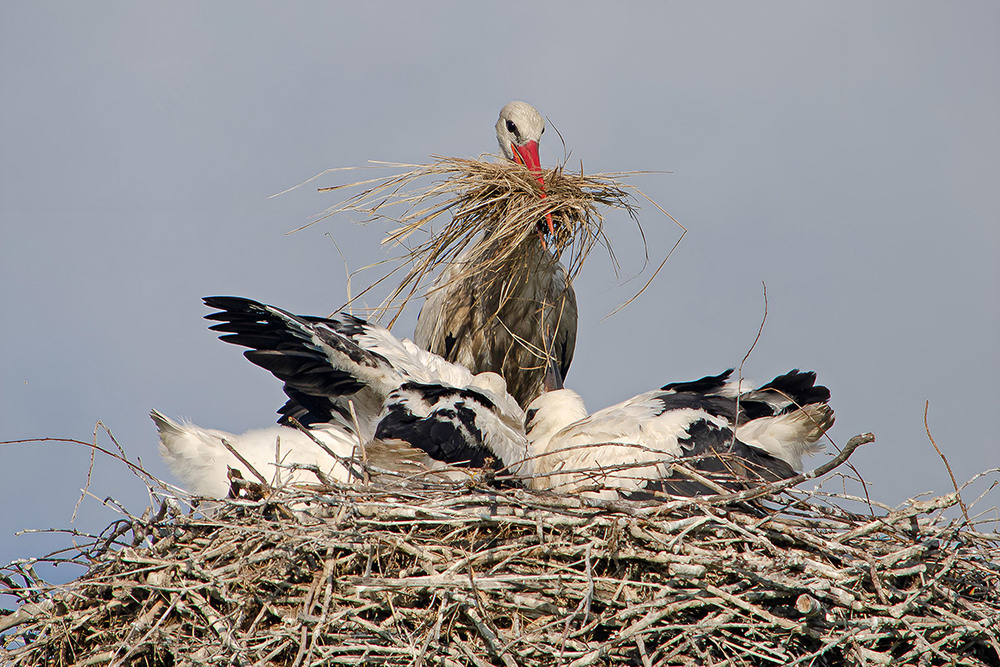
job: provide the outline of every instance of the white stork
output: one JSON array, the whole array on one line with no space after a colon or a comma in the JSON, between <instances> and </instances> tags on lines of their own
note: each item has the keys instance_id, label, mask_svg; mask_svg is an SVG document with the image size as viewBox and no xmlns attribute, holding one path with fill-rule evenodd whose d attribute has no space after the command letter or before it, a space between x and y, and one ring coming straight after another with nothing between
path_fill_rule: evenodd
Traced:
<instances>
[{"instance_id":1,"label":"white stork","mask_svg":"<svg viewBox=\"0 0 1000 667\"><path fill-rule=\"evenodd\" d=\"M358 473L348 460L363 457L376 467L403 472L438 471L448 478L447 465L482 467L492 458L513 464L526 458L522 410L507 392L503 378L494 373L474 374L404 340L397 340L388 330L346 314L333 318L302 317L251 300L234 297L208 297L205 304L220 310L206 316L224 341L249 347L244 356L284 381L289 400L280 411L279 425L236 435L172 421L154 410L151 415L160 432L160 454L191 493L224 498L229 487L227 467L238 469L247 480L254 474L222 443L223 438L271 484L317 480L309 470L294 470L294 465L313 465L333 480L345 482ZM295 422L308 428L308 434L290 426ZM331 457L314 439L321 441L335 456ZM357 448L364 442L364 454Z\"/></svg>"},{"instance_id":2,"label":"white stork","mask_svg":"<svg viewBox=\"0 0 1000 667\"><path fill-rule=\"evenodd\" d=\"M526 432L534 458L532 487L604 497L640 497L656 490L678 495L696 495L724 488L747 481L773 481L793 476L802 466L802 456L819 452L818 441L834 422L829 389L815 384L815 373L794 369L754 391L729 380L733 369L691 382L672 383L589 415L579 394L560 388L538 396L527 409ZM677 472L671 467L679 459L709 482L705 483Z\"/></svg>"},{"instance_id":3,"label":"white stork","mask_svg":"<svg viewBox=\"0 0 1000 667\"><path fill-rule=\"evenodd\" d=\"M493 373L472 374L465 368L395 338L387 330L347 315L329 319L296 316L277 308L237 297L211 297L205 303L221 310L207 316L225 341L249 347L246 357L283 380L291 402L281 412L302 414L316 420L309 428L343 429L355 435L343 416L346 399L354 402L362 437L408 460L482 466L490 457L527 479L531 487L609 497L632 497L658 491L691 496L713 488L678 474L671 465L681 459L722 487L754 481L787 478L800 468L802 456L817 451L816 443L834 421L827 388L815 385L815 373L792 370L756 390L741 389L729 380L732 371L690 382L669 384L588 416L580 396L565 388L545 392L530 403L526 415L504 389L503 379ZM550 363L547 384L555 387L561 382Z\"/></svg>"},{"instance_id":4,"label":"white stork","mask_svg":"<svg viewBox=\"0 0 1000 667\"><path fill-rule=\"evenodd\" d=\"M506 378L509 391L523 407L541 392L547 357L555 360L561 375L565 377L573 357L577 327L577 308L576 297L566 270L545 246L545 232L554 233L550 215L538 224L538 236L528 236L516 256L516 260L503 267L463 278L455 278L466 268L464 263L477 249L468 248L440 274L432 286L417 319L414 338L417 345L475 372L493 371ZM538 148L545 124L541 114L527 103L515 101L503 106L495 127L500 150L506 157L523 165L536 175L545 197ZM543 346L541 331L552 331L550 347Z\"/></svg>"},{"instance_id":5,"label":"white stork","mask_svg":"<svg viewBox=\"0 0 1000 667\"><path fill-rule=\"evenodd\" d=\"M346 463L355 452L359 440L352 431L337 423L317 424L309 428L309 435L295 428L282 425L252 430L238 435L218 430L202 428L187 422L182 423L172 420L155 409L150 414L159 432L161 456L175 476L182 481L186 490L195 495L214 498L225 498L230 488L228 467L239 471L243 478L254 482L259 481L244 461L271 486L280 487L290 483L315 483L319 480L313 472L297 466L314 466L329 478L339 481L349 481L351 474ZM331 457L312 438L320 441L340 458ZM242 461L225 446L224 441L240 454Z\"/></svg>"}]
</instances>

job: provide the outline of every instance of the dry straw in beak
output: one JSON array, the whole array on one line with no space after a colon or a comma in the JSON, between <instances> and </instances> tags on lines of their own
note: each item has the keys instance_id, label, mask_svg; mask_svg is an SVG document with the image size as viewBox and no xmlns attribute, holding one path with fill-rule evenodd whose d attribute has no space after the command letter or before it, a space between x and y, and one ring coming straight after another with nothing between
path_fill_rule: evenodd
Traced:
<instances>
[{"instance_id":1,"label":"dry straw in beak","mask_svg":"<svg viewBox=\"0 0 1000 667\"><path fill-rule=\"evenodd\" d=\"M466 248L472 248L453 280L462 281L474 273L508 274L537 255L528 244L540 244L538 223L551 213L556 236L547 240L548 251L563 258L572 280L595 245L604 245L617 269L612 247L604 232L604 209L623 210L638 225L636 195L665 212L636 187L623 183L623 177L644 172L626 172L588 175L567 171L563 165L542 172L545 184L545 198L535 174L515 162L432 156L434 161L423 165L372 163L376 166L400 168L404 171L383 179L371 179L319 190L324 192L365 187L363 191L326 210L315 223L346 211L366 215L364 222L385 219L395 224L382 242L407 248L398 266L367 289L379 284L408 264L409 270L376 314L394 307L401 310L435 268L452 263ZM412 237L419 232L426 239L415 244ZM443 227L433 228L442 219Z\"/></svg>"}]
</instances>

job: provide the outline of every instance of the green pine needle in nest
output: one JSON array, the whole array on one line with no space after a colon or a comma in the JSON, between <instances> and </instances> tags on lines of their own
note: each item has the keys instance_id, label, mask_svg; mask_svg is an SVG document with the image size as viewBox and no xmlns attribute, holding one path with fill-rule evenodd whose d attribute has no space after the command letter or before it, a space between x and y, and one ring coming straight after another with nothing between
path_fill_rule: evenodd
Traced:
<instances>
[{"instance_id":1,"label":"green pine needle in nest","mask_svg":"<svg viewBox=\"0 0 1000 667\"><path fill-rule=\"evenodd\" d=\"M451 264L468 248L469 254L453 277L457 282L479 272L507 273L525 262L527 244L539 243L538 234L543 229L547 234L546 213L551 216L556 235L546 234L546 249L563 259L572 280L596 245L605 247L617 272L618 266L610 241L603 232L605 209L624 211L639 227L637 196L647 200L686 232L682 226L638 188L623 182L623 178L644 172L629 172L588 174L569 172L563 164L543 171L544 195L535 175L516 162L433 156L433 162L421 165L381 163L375 165L404 169L401 173L382 179L371 179L318 190L324 192L365 187L363 191L328 209L311 225L346 211L366 215L365 223L386 219L394 224L382 243L407 249L402 256L389 261L398 265L354 298L356 299L405 267L409 267L398 286L376 311L378 316L394 306L400 311L437 267ZM426 235L423 241L415 241L417 234ZM434 228L444 219L443 227Z\"/></svg>"}]
</instances>

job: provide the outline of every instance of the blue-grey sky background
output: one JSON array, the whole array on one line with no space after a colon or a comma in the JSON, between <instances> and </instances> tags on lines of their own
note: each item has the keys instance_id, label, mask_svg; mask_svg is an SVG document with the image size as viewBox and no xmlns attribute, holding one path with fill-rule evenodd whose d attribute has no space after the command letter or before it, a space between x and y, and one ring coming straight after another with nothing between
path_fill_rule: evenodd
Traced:
<instances>
[{"instance_id":1,"label":"blue-grey sky background","mask_svg":"<svg viewBox=\"0 0 1000 667\"><path fill-rule=\"evenodd\" d=\"M423 162L432 154L472 157L496 150L493 127L499 107L514 98L531 102L561 131L574 164L591 171L658 170L633 181L690 230L654 284L623 313L603 319L649 275L623 285L602 255L591 258L577 282L581 314L577 354L567 381L594 410L671 381L691 379L738 365L755 337L763 309L761 283L768 285L768 322L743 372L760 383L793 367L815 370L833 393L835 442L871 430L878 439L852 457L875 499L893 504L922 491L948 492L952 482L923 430L925 400L932 432L960 481L1000 463L997 429L1000 322L1000 6L993 2L425 3L1 3L0 8L0 298L0 440L57 437L91 440L98 419L155 474L171 479L158 457L149 408L235 432L272 423L282 399L279 383L208 332L202 295L240 294L309 314L326 314L345 301L345 267L335 241L353 270L388 256L378 243L386 226L362 227L343 216L286 236L337 199L314 188L346 182L351 175L331 174L281 197L267 198L324 170L376 160ZM0 561L41 554L69 538L12 534L23 528L67 527L90 464L86 448L57 443L0 445ZM99 502L110 495L138 513L148 500L144 486L114 460L98 458L90 492L73 527L97 531L116 516ZM607 221L627 274L641 261L639 234L624 215L613 213ZM675 225L647 204L640 213L653 258L661 258L678 235ZM542 146L543 165L564 158L553 131ZM415 309L396 326L397 335L411 336Z\"/></svg>"}]
</instances>

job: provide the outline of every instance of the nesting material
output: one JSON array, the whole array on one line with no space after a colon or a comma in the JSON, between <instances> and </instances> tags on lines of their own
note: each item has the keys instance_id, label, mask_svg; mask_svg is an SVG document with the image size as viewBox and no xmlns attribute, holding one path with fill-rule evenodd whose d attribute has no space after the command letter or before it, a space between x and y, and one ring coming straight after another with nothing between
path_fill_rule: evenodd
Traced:
<instances>
[{"instance_id":1,"label":"nesting material","mask_svg":"<svg viewBox=\"0 0 1000 667\"><path fill-rule=\"evenodd\" d=\"M605 209L622 210L638 224L636 198L642 197L667 214L634 186L626 184L622 179L636 172L587 175L566 170L564 164L542 172L545 183L544 195L536 176L520 164L508 160L492 161L435 156L433 163L421 165L386 164L404 171L384 179L373 179L330 188L320 188L320 192L364 188L362 192L325 211L320 220L345 212L362 213L367 221L385 219L395 224L382 243L406 248L400 265L409 268L387 301L402 308L436 267L449 264L468 248L472 250L453 279L460 282L473 274L492 273L507 276L526 256L522 244L538 242L538 232L547 232L546 247L557 256L561 256L572 280L595 245L604 245L613 258L613 250L603 230ZM546 214L551 215L556 236L548 234Z\"/></svg>"},{"instance_id":2,"label":"nesting material","mask_svg":"<svg viewBox=\"0 0 1000 667\"><path fill-rule=\"evenodd\" d=\"M91 565L88 574L65 586L47 587L25 562L7 567L2 582L24 602L14 615L0 619L5 634L0 664L9 665L415 665L681 665L1000 664L1000 534L979 532L975 520L946 518L960 503L958 493L888 509L872 509L854 498L776 487L736 495L646 502L600 502L487 486L475 481L466 485L327 486L276 491L240 481L241 499L226 500L204 515L171 513L165 503L157 514L128 519L78 548L75 559Z\"/></svg>"}]
</instances>

